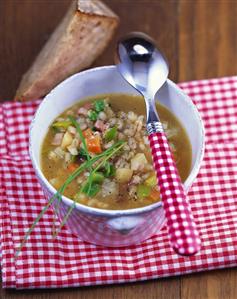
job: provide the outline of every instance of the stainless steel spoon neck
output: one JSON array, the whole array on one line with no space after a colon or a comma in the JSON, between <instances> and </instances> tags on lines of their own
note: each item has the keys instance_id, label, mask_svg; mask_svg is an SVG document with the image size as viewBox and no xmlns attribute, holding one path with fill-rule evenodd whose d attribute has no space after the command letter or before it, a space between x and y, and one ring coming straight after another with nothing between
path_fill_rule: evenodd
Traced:
<instances>
[{"instance_id":1,"label":"stainless steel spoon neck","mask_svg":"<svg viewBox=\"0 0 237 299\"><path fill-rule=\"evenodd\" d=\"M154 101L153 96L147 96L147 94L143 93L143 96L145 101L146 109L147 123L155 121L159 121L159 117L157 112L156 110L155 99Z\"/></svg>"},{"instance_id":2,"label":"stainless steel spoon neck","mask_svg":"<svg viewBox=\"0 0 237 299\"><path fill-rule=\"evenodd\" d=\"M156 110L155 101L152 99L147 97L143 97L145 98L147 117L147 131L149 135L153 133L162 132L163 132L163 127Z\"/></svg>"}]
</instances>

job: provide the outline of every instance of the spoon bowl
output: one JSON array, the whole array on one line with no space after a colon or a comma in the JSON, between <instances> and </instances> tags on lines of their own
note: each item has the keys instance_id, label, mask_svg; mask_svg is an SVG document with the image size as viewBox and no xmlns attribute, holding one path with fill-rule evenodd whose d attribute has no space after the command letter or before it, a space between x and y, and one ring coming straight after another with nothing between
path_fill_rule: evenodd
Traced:
<instances>
[{"instance_id":1,"label":"spoon bowl","mask_svg":"<svg viewBox=\"0 0 237 299\"><path fill-rule=\"evenodd\" d=\"M162 53L155 47L152 39L143 33L131 33L118 42L116 61L119 71L126 80L144 96L149 97L153 99L156 93L165 82L167 79L169 71L168 63L166 59Z\"/></svg>"}]
</instances>

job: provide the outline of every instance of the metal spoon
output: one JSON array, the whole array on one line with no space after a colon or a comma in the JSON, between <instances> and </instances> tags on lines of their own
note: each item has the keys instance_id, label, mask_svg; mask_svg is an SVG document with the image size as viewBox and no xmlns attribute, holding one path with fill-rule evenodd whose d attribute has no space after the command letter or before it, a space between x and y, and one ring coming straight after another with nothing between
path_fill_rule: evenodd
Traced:
<instances>
[{"instance_id":1,"label":"metal spoon","mask_svg":"<svg viewBox=\"0 0 237 299\"><path fill-rule=\"evenodd\" d=\"M123 38L118 44L116 61L118 70L125 80L143 95L146 104L147 120L147 129L153 158L153 162L156 172L159 189L164 208L171 245L176 253L183 255L192 255L199 251L201 243L185 192L184 188L178 173L177 168L172 156L169 145L157 112L156 110L154 97L157 92L165 82L168 76L168 64L165 58L156 47L152 39L143 33L131 33Z\"/></svg>"}]
</instances>

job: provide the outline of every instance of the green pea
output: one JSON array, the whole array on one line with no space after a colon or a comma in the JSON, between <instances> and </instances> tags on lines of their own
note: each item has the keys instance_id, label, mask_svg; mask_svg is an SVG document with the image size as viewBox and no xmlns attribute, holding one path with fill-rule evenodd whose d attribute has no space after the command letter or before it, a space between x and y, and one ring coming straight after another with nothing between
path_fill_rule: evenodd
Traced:
<instances>
[{"instance_id":1,"label":"green pea","mask_svg":"<svg viewBox=\"0 0 237 299\"><path fill-rule=\"evenodd\" d=\"M106 141L107 142L111 141L115 139L117 135L117 129L118 128L114 127L109 129L105 132L105 136L104 137Z\"/></svg>"}]
</instances>

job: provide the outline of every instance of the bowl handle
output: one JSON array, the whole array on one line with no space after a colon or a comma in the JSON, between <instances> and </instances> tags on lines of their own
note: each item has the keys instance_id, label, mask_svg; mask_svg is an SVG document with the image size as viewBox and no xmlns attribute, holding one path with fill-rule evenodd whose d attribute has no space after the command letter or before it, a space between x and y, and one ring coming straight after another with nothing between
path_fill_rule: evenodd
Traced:
<instances>
[{"instance_id":1,"label":"bowl handle","mask_svg":"<svg viewBox=\"0 0 237 299\"><path fill-rule=\"evenodd\" d=\"M107 221L107 225L116 231L123 235L125 235L129 234L130 231L139 226L143 223L145 219L143 217L133 216L119 216L121 217L112 218Z\"/></svg>"}]
</instances>

